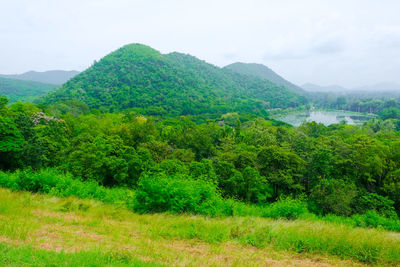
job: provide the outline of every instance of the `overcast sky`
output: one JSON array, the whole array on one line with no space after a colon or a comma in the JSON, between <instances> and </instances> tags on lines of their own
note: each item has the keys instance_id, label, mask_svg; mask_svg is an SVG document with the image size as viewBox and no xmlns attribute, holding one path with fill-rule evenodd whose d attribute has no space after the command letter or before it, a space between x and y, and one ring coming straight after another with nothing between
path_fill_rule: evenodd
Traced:
<instances>
[{"instance_id":1,"label":"overcast sky","mask_svg":"<svg viewBox=\"0 0 400 267\"><path fill-rule=\"evenodd\" d=\"M387 81L400 82L400 0L394 0L253 0L195 0L8 0L0 0L0 73L7 74L20 73L30 70L42 71L56 69L83 71L94 61L128 43L144 43L164 53L175 51L188 53L221 67L237 61L263 63L287 79L300 85L307 82L323 85L337 84L349 87L353 87Z\"/></svg>"}]
</instances>

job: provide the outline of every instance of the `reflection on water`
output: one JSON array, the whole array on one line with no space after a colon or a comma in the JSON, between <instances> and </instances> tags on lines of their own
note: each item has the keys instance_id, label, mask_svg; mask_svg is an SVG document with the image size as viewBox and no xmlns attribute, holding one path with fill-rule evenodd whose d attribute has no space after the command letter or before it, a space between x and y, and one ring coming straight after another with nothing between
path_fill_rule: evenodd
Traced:
<instances>
[{"instance_id":1,"label":"reflection on water","mask_svg":"<svg viewBox=\"0 0 400 267\"><path fill-rule=\"evenodd\" d=\"M364 115L354 115L354 113L339 112L331 111L304 111L304 112L293 114L286 115L281 117L278 117L277 120L283 121L290 124L294 126L298 126L305 121L309 122L314 121L318 123L322 123L325 125L336 124L342 121L346 121L347 124L353 125L357 124L361 124L365 121L371 119L371 117Z\"/></svg>"}]
</instances>

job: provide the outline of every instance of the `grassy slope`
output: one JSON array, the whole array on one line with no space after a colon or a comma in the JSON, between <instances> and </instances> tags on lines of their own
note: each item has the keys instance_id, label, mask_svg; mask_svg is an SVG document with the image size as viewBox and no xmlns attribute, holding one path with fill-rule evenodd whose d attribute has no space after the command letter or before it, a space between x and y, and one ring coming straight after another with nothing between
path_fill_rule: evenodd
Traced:
<instances>
[{"instance_id":1,"label":"grassy slope","mask_svg":"<svg viewBox=\"0 0 400 267\"><path fill-rule=\"evenodd\" d=\"M131 212L124 208L105 204L92 200L81 200L74 198L59 198L0 189L0 264L27 265L31 264L46 265L59 262L66 265L78 262L84 266L93 262L98 265L130 265L155 264L192 266L205 265L226 265L241 266L245 265L294 266L342 266L347 265L358 266L363 265L353 258L381 265L400 263L400 234L369 229L352 228L344 226L320 222L296 221L280 221L267 219L230 217L226 218L207 218L202 216L161 214L139 215Z\"/></svg>"}]
</instances>

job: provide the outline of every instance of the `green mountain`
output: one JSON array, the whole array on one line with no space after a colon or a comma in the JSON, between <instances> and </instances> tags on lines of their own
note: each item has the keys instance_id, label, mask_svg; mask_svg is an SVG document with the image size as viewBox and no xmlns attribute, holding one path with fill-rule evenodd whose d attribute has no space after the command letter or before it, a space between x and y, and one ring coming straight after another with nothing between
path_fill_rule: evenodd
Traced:
<instances>
[{"instance_id":1,"label":"green mountain","mask_svg":"<svg viewBox=\"0 0 400 267\"><path fill-rule=\"evenodd\" d=\"M224 68L243 74L257 77L268 80L278 85L282 85L296 92L300 93L304 93L304 89L288 81L282 77L266 66L261 64L253 63L244 63L238 62L225 66Z\"/></svg>"},{"instance_id":2,"label":"green mountain","mask_svg":"<svg viewBox=\"0 0 400 267\"><path fill-rule=\"evenodd\" d=\"M262 115L266 114L265 110L269 108L285 107L293 107L305 104L307 100L302 96L284 87L262 79L241 74L214 66L206 62L189 55L178 53L163 54L147 46L139 44L129 44L109 54L85 71L71 79L60 88L45 96L40 102L47 103L76 99L86 103L89 107L109 111L132 109L145 114L154 115L177 115L211 113L224 113L233 111L253 113Z\"/></svg>"},{"instance_id":3,"label":"green mountain","mask_svg":"<svg viewBox=\"0 0 400 267\"><path fill-rule=\"evenodd\" d=\"M18 74L8 75L0 74L0 77L15 79L23 80L40 82L42 83L60 85L66 82L73 77L79 73L78 71L70 71L56 70L53 70L49 71L42 72L30 71L22 74Z\"/></svg>"},{"instance_id":4,"label":"green mountain","mask_svg":"<svg viewBox=\"0 0 400 267\"><path fill-rule=\"evenodd\" d=\"M23 101L32 101L36 98L44 95L50 91L56 88L56 85L37 82L5 78L0 77L0 95L9 97L10 102Z\"/></svg>"}]
</instances>

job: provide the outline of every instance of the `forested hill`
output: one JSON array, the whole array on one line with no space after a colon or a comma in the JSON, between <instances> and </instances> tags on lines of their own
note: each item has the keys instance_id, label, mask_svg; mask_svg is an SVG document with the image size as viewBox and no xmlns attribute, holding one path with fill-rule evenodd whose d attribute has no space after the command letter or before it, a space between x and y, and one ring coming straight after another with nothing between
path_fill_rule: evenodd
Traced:
<instances>
[{"instance_id":1,"label":"forested hill","mask_svg":"<svg viewBox=\"0 0 400 267\"><path fill-rule=\"evenodd\" d=\"M41 72L31 71L20 74L16 74L8 75L0 74L0 77L30 81L34 81L49 84L59 85L63 84L73 77L79 73L78 71L73 71L75 70L70 71L56 70L53 70L49 71Z\"/></svg>"},{"instance_id":2,"label":"forested hill","mask_svg":"<svg viewBox=\"0 0 400 267\"><path fill-rule=\"evenodd\" d=\"M251 63L244 63L238 62L225 66L224 68L240 73L257 77L268 80L278 85L284 86L298 93L304 93L304 90L300 87L288 81L282 77L266 66L261 64Z\"/></svg>"},{"instance_id":3,"label":"forested hill","mask_svg":"<svg viewBox=\"0 0 400 267\"><path fill-rule=\"evenodd\" d=\"M40 96L42 96L57 87L56 85L37 82L32 81L28 81L13 79L4 78L0 77L0 96L7 96L11 102L22 101L31 101Z\"/></svg>"},{"instance_id":4,"label":"forested hill","mask_svg":"<svg viewBox=\"0 0 400 267\"><path fill-rule=\"evenodd\" d=\"M53 103L59 101L76 99L86 103L92 108L96 108L105 111L114 111L130 109L149 115L177 115L211 113L224 113L232 111L244 112L265 115L268 108L278 108L294 107L307 104L307 99L282 86L277 85L259 78L241 74L214 66L192 56L179 53L163 54L147 46L139 44L129 44L109 54L85 71L79 74L58 89L41 99L40 103Z\"/></svg>"}]
</instances>

